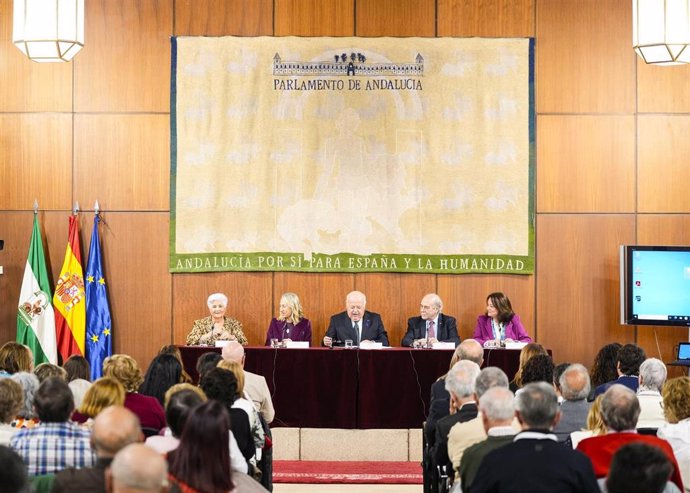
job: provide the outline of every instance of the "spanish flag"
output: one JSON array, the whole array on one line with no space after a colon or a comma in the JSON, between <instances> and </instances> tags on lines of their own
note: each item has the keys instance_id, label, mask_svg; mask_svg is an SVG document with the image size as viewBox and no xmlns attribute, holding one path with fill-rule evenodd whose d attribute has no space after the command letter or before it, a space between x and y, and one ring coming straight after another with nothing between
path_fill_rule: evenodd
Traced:
<instances>
[{"instance_id":1,"label":"spanish flag","mask_svg":"<svg viewBox=\"0 0 690 493\"><path fill-rule=\"evenodd\" d=\"M85 335L85 295L78 226L78 216L74 214L69 217L69 237L64 261L59 279L57 280L53 300L55 311L56 330L58 350L63 362L72 354L84 355Z\"/></svg>"}]
</instances>

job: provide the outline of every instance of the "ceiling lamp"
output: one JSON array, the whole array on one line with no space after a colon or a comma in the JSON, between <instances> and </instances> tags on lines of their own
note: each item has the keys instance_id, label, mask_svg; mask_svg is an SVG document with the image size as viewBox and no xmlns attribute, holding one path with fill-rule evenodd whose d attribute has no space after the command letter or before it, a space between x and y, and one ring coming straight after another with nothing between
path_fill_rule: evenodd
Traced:
<instances>
[{"instance_id":1,"label":"ceiling lamp","mask_svg":"<svg viewBox=\"0 0 690 493\"><path fill-rule=\"evenodd\" d=\"M671 65L690 62L690 0L633 0L633 46L638 55L648 64Z\"/></svg>"},{"instance_id":2,"label":"ceiling lamp","mask_svg":"<svg viewBox=\"0 0 690 493\"><path fill-rule=\"evenodd\" d=\"M84 44L84 0L14 0L13 43L30 59L39 62L55 62L70 61L80 50Z\"/></svg>"}]
</instances>

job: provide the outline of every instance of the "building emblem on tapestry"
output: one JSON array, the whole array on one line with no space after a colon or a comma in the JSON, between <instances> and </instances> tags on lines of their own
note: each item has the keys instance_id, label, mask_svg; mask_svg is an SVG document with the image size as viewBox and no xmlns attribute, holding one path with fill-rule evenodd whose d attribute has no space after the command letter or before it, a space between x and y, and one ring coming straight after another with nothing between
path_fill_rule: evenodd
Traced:
<instances>
[{"instance_id":1,"label":"building emblem on tapestry","mask_svg":"<svg viewBox=\"0 0 690 493\"><path fill-rule=\"evenodd\" d=\"M361 76L366 77L389 76L424 76L424 58L418 53L413 62L399 63L368 63L365 55L361 53L344 53L334 55L327 60L319 61L283 61L277 52L273 59L273 76Z\"/></svg>"}]
</instances>

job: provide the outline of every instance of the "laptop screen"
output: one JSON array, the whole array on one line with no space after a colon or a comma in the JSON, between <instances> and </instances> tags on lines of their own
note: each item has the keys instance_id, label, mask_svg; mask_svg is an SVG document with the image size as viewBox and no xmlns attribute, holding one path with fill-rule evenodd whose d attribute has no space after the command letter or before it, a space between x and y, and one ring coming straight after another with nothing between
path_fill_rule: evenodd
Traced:
<instances>
[{"instance_id":1,"label":"laptop screen","mask_svg":"<svg viewBox=\"0 0 690 493\"><path fill-rule=\"evenodd\" d=\"M690 360L690 343L681 343L679 344L678 353L678 359L681 360L686 359Z\"/></svg>"}]
</instances>

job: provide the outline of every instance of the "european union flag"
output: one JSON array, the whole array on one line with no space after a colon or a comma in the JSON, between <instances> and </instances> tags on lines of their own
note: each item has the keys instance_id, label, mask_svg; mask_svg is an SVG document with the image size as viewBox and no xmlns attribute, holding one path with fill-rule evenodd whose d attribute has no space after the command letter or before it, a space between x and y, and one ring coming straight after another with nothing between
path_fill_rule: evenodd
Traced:
<instances>
[{"instance_id":1,"label":"european union flag","mask_svg":"<svg viewBox=\"0 0 690 493\"><path fill-rule=\"evenodd\" d=\"M90 364L91 370L91 379L94 380L102 376L102 364L105 358L112 355L112 344L111 319L107 296L106 282L103 274L98 227L101 218L96 213L89 252L87 269L85 278L86 304L86 357Z\"/></svg>"}]
</instances>

